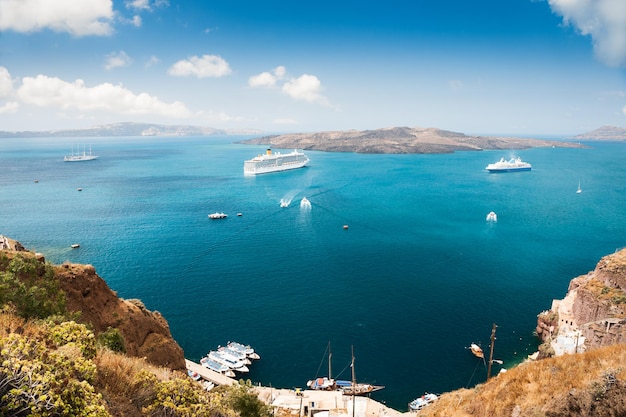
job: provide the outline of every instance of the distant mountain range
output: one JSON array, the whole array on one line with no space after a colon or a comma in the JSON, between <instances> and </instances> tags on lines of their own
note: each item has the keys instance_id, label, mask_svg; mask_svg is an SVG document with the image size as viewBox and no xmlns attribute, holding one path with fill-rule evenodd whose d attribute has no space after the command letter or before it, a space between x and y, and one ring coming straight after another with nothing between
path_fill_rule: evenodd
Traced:
<instances>
[{"instance_id":1,"label":"distant mountain range","mask_svg":"<svg viewBox=\"0 0 626 417\"><path fill-rule=\"evenodd\" d=\"M35 131L24 131L16 132L0 131L0 138L31 137L96 137L119 136L197 136L220 135L251 135L262 134L262 131L255 129L217 129L209 127L205 127L186 125L167 125L143 123L123 122L125 123L119 123L96 126L83 129L61 130Z\"/></svg>"},{"instance_id":2,"label":"distant mountain range","mask_svg":"<svg viewBox=\"0 0 626 417\"><path fill-rule=\"evenodd\" d=\"M575 139L582 140L626 140L626 128L610 126L604 126L595 130L575 136Z\"/></svg>"}]
</instances>

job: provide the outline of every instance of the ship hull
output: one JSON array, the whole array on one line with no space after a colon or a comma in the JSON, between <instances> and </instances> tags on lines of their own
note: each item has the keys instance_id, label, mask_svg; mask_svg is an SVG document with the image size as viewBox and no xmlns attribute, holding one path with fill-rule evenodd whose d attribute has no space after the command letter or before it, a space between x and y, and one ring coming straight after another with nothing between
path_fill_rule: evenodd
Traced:
<instances>
[{"instance_id":1,"label":"ship hull","mask_svg":"<svg viewBox=\"0 0 626 417\"><path fill-rule=\"evenodd\" d=\"M300 162L278 165L267 166L257 167L253 167L244 169L244 175L255 175L264 174L289 170L295 169L304 168L309 161L298 161Z\"/></svg>"},{"instance_id":2,"label":"ship hull","mask_svg":"<svg viewBox=\"0 0 626 417\"><path fill-rule=\"evenodd\" d=\"M531 167L522 167L518 168L493 168L491 169L487 168L488 172L493 173L513 172L524 171L531 171Z\"/></svg>"}]
</instances>

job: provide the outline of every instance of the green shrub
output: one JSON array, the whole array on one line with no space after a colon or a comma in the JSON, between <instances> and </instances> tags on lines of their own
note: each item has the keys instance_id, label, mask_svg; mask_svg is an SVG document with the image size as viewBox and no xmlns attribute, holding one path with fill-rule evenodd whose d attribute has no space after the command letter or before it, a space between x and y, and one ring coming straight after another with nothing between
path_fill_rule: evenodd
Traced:
<instances>
[{"instance_id":1,"label":"green shrub","mask_svg":"<svg viewBox=\"0 0 626 417\"><path fill-rule=\"evenodd\" d=\"M97 341L99 345L107 348L114 352L119 353L126 353L125 340L123 336L117 328L113 328L109 327L106 331L102 333L98 336Z\"/></svg>"}]
</instances>

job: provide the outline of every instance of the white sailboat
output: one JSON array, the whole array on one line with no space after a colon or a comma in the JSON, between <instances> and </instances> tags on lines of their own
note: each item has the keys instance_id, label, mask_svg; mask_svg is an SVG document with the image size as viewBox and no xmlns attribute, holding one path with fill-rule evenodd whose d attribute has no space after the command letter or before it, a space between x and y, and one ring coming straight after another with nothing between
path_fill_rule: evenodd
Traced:
<instances>
[{"instance_id":1,"label":"white sailboat","mask_svg":"<svg viewBox=\"0 0 626 417\"><path fill-rule=\"evenodd\" d=\"M80 149L78 145L75 153L72 145L71 154L64 157L64 162L72 162L87 161L94 160L98 158L98 156L92 154L91 146L90 146L88 154L84 145L83 146L83 150L81 154Z\"/></svg>"}]
</instances>

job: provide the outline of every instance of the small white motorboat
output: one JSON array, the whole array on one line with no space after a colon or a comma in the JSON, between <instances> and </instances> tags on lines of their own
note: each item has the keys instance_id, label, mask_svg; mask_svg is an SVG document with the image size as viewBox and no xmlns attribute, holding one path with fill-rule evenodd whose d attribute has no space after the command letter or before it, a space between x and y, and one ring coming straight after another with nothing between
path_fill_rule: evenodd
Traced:
<instances>
[{"instance_id":1,"label":"small white motorboat","mask_svg":"<svg viewBox=\"0 0 626 417\"><path fill-rule=\"evenodd\" d=\"M211 219L223 219L229 216L226 214L222 212L217 212L215 213L210 214L207 216Z\"/></svg>"},{"instance_id":2,"label":"small white motorboat","mask_svg":"<svg viewBox=\"0 0 626 417\"><path fill-rule=\"evenodd\" d=\"M486 220L489 221L493 222L497 222L497 216L495 212L491 211L486 217Z\"/></svg>"}]
</instances>

